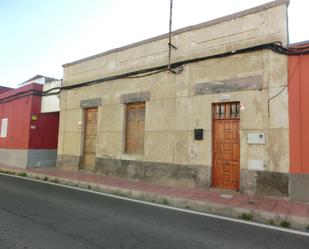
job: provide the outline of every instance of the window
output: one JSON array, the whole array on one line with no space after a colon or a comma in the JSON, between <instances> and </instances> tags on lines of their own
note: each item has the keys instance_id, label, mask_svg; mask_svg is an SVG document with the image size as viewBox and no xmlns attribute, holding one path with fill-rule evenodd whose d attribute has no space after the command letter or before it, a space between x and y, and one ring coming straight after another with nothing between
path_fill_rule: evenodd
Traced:
<instances>
[{"instance_id":1,"label":"window","mask_svg":"<svg viewBox=\"0 0 309 249\"><path fill-rule=\"evenodd\" d=\"M131 154L143 154L144 150L144 136L145 130L144 132L145 118L145 102L135 102L137 103L133 103L127 104L126 109L126 135L125 148L125 152Z\"/></svg>"},{"instance_id":2,"label":"window","mask_svg":"<svg viewBox=\"0 0 309 249\"><path fill-rule=\"evenodd\" d=\"M214 104L214 118L217 119L238 119L240 115L240 103L238 102L234 102L232 103L222 103Z\"/></svg>"},{"instance_id":3,"label":"window","mask_svg":"<svg viewBox=\"0 0 309 249\"><path fill-rule=\"evenodd\" d=\"M7 137L8 120L7 118L3 118L1 121L1 128L0 137L4 137L3 138Z\"/></svg>"}]
</instances>

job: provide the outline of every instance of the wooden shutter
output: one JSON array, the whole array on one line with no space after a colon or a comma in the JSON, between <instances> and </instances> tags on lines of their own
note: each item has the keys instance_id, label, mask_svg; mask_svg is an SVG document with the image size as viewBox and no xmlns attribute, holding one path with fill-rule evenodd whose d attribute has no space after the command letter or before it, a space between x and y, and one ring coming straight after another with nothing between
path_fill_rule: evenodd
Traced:
<instances>
[{"instance_id":1,"label":"wooden shutter","mask_svg":"<svg viewBox=\"0 0 309 249\"><path fill-rule=\"evenodd\" d=\"M85 124L84 145L84 163L82 166L83 169L90 170L94 170L95 166L95 154L96 148L97 128L97 115L98 109L96 108L88 108L90 109L85 109Z\"/></svg>"},{"instance_id":2,"label":"wooden shutter","mask_svg":"<svg viewBox=\"0 0 309 249\"><path fill-rule=\"evenodd\" d=\"M127 104L126 117L126 142L125 149L126 153L133 154L143 154L144 150L144 137L145 111L145 102L139 102L137 103Z\"/></svg>"}]
</instances>

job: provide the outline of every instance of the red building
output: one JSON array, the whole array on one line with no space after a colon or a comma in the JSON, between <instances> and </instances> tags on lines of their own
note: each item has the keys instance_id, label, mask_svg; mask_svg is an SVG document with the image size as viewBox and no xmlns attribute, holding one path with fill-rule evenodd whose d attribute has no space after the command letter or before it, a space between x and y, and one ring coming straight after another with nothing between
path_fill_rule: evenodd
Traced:
<instances>
[{"instance_id":1,"label":"red building","mask_svg":"<svg viewBox=\"0 0 309 249\"><path fill-rule=\"evenodd\" d=\"M0 86L0 94L6 92L10 90L13 90L13 88L6 87Z\"/></svg>"},{"instance_id":2,"label":"red building","mask_svg":"<svg viewBox=\"0 0 309 249\"><path fill-rule=\"evenodd\" d=\"M309 104L309 54L302 54L304 55L289 56L288 61L289 89L289 119L290 141L290 195L292 199L307 201L309 201L309 114L308 110ZM309 41L291 45L290 48L299 51L303 49L309 50Z\"/></svg>"},{"instance_id":3,"label":"red building","mask_svg":"<svg viewBox=\"0 0 309 249\"><path fill-rule=\"evenodd\" d=\"M0 87L0 164L21 167L38 167L51 166L55 165L57 156L58 125L59 123L59 112L49 113L41 113L41 96L43 85L32 83L16 89L10 89L2 92Z\"/></svg>"}]
</instances>

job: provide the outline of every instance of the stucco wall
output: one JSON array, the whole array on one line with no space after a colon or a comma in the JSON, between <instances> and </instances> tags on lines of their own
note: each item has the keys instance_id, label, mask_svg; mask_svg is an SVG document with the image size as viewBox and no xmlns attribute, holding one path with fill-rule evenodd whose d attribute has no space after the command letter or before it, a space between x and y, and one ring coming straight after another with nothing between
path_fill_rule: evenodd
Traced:
<instances>
[{"instance_id":1,"label":"stucco wall","mask_svg":"<svg viewBox=\"0 0 309 249\"><path fill-rule=\"evenodd\" d=\"M60 111L59 102L59 96L57 95L51 95L49 96L43 96L42 98L41 109L41 113L45 113L58 112ZM60 91L57 89L55 90L51 90L51 89L59 87L61 87L61 80L57 80L47 83L45 83L43 87L43 91L46 91L50 90L49 94L50 93L54 93Z\"/></svg>"},{"instance_id":2,"label":"stucco wall","mask_svg":"<svg viewBox=\"0 0 309 249\"><path fill-rule=\"evenodd\" d=\"M172 62L180 60L221 53L247 47L275 41L281 41L285 46L287 43L287 22L286 9L285 0L280 0L242 12L197 25L174 31L172 41L178 50L173 50L172 57ZM168 38L166 34L158 37L153 38L87 58L81 60L76 62L65 64L63 82L64 86L74 84L78 82L90 80L113 75L160 65L167 63L168 51ZM272 6L276 7L270 8Z\"/></svg>"},{"instance_id":3,"label":"stucco wall","mask_svg":"<svg viewBox=\"0 0 309 249\"><path fill-rule=\"evenodd\" d=\"M289 168L288 125L288 99L286 90L270 101L267 100L275 95L287 85L287 57L267 50L258 51L185 65L183 72L176 74L166 72L138 79L121 79L61 92L61 107L58 152L60 156L82 157L83 147L83 130L80 124L83 120L83 110L80 106L80 102L88 99L101 98L101 104L98 109L98 133L96 149L96 157L101 158L130 160L165 163L179 165L189 165L204 166L209 176L212 163L212 124L211 107L212 103L221 102L222 96L228 94L229 101L240 101L244 108L240 115L240 136L241 170L249 170L250 160L264 160L264 171L287 173ZM287 22L285 1L274 1L276 2L228 17L176 31L173 37L173 43L178 49L172 52L173 61L210 55L270 42L280 41L287 44ZM76 62L64 65L64 86L77 84L81 82L164 64L167 64L167 38L164 36L109 52ZM125 105L121 103L121 95L149 90L150 98L146 101L145 144L144 155L134 156L124 154L125 121ZM215 84L228 81L232 83L228 93L201 94L196 91L196 85L206 83ZM246 135L250 132L263 132L266 136L266 145L248 145ZM194 128L204 128L204 138L201 142L194 140L193 133ZM247 82L243 89L234 86L240 82ZM243 187L249 191L249 187Z\"/></svg>"},{"instance_id":4,"label":"stucco wall","mask_svg":"<svg viewBox=\"0 0 309 249\"><path fill-rule=\"evenodd\" d=\"M36 104L34 102L40 97L36 96L32 96L28 94L22 98L18 96L24 93L28 93L31 91L41 91L42 85L37 84L29 84L16 89L11 90L0 94L0 98L3 102L0 105L0 119L4 118L8 118L7 135L8 136L0 138L0 149L26 149L29 147L30 127L30 122L32 111ZM0 156L0 163L2 159Z\"/></svg>"},{"instance_id":5,"label":"stucco wall","mask_svg":"<svg viewBox=\"0 0 309 249\"><path fill-rule=\"evenodd\" d=\"M41 96L37 95L41 93L43 86L39 84L33 83L21 87L1 94L0 99L3 101L0 105L0 121L3 117L8 119L7 136L0 138L0 164L25 168L28 167L55 166L57 157L58 130L59 122L59 113L40 113L41 107Z\"/></svg>"}]
</instances>

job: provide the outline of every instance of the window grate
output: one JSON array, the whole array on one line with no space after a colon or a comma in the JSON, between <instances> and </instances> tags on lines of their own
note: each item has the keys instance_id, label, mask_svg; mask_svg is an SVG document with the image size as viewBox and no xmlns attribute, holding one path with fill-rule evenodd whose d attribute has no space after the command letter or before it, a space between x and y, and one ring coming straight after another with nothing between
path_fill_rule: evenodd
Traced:
<instances>
[{"instance_id":1,"label":"window grate","mask_svg":"<svg viewBox=\"0 0 309 249\"><path fill-rule=\"evenodd\" d=\"M238 102L233 102L231 103L217 103L213 105L213 118L216 119L239 119L240 115L240 103Z\"/></svg>"}]
</instances>

